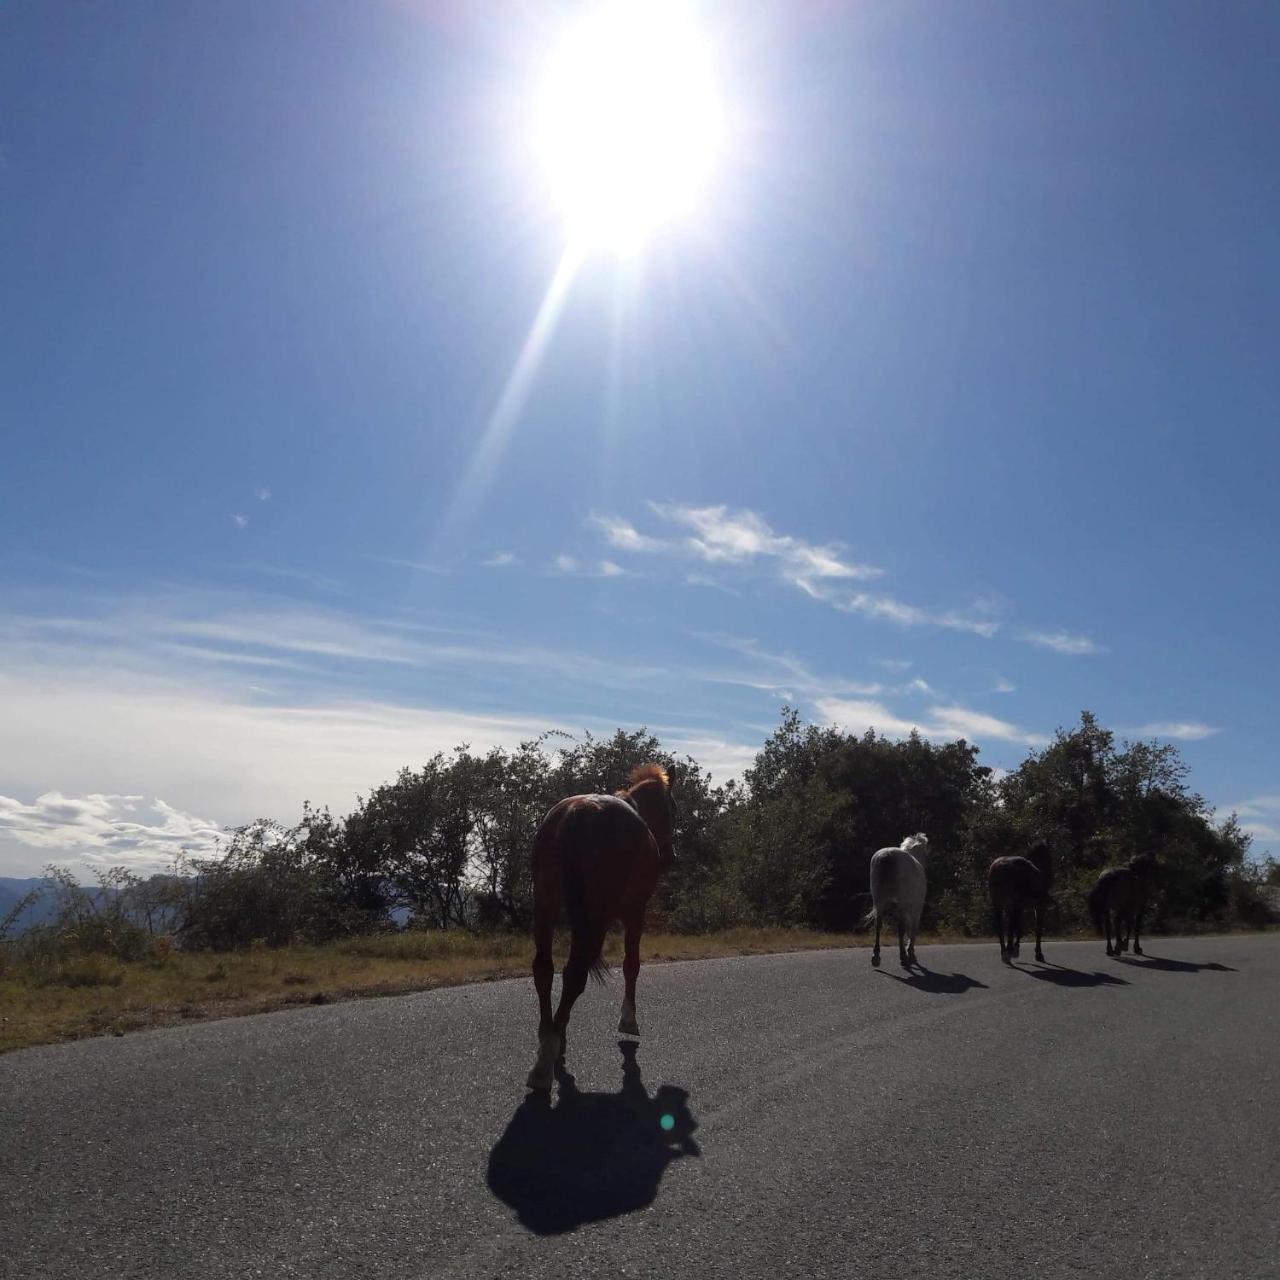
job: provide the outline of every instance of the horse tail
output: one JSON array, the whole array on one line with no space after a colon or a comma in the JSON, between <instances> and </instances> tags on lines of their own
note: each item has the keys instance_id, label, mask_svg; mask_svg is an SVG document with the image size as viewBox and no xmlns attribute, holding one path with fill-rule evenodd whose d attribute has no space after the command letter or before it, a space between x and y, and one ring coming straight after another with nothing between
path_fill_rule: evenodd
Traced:
<instances>
[{"instance_id":1,"label":"horse tail","mask_svg":"<svg viewBox=\"0 0 1280 1280\"><path fill-rule=\"evenodd\" d=\"M875 921L877 914L877 908L873 905L871 909L860 921L857 928L868 928Z\"/></svg>"},{"instance_id":2,"label":"horse tail","mask_svg":"<svg viewBox=\"0 0 1280 1280\"><path fill-rule=\"evenodd\" d=\"M593 918L588 899L586 880L583 864L584 842L576 838L577 825L568 819L562 828L562 851L561 870L563 898L570 928L573 945L586 945L589 955L589 973L597 982L604 983L610 967L602 955L608 924L603 925Z\"/></svg>"},{"instance_id":3,"label":"horse tail","mask_svg":"<svg viewBox=\"0 0 1280 1280\"><path fill-rule=\"evenodd\" d=\"M1105 919L1106 889L1101 879L1086 895L1089 912L1096 929L1100 934L1105 933Z\"/></svg>"}]
</instances>

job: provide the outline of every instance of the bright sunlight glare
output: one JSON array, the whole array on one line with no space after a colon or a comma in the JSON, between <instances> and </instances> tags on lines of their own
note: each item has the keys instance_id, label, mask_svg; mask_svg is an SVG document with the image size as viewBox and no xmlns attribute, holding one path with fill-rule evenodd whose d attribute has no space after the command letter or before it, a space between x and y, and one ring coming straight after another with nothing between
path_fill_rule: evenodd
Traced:
<instances>
[{"instance_id":1,"label":"bright sunlight glare","mask_svg":"<svg viewBox=\"0 0 1280 1280\"><path fill-rule=\"evenodd\" d=\"M535 145L549 180L552 197L565 220L567 238L580 249L636 250L657 228L696 214L707 191L721 147L723 127L710 50L683 5L655 0L618 1L593 10L565 34L546 70L535 115Z\"/></svg>"}]
</instances>

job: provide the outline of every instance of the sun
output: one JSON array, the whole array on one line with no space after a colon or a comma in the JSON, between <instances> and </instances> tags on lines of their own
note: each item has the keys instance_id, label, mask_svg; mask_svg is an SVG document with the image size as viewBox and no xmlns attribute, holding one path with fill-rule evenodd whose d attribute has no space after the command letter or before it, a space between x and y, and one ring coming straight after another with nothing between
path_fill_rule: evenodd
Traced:
<instances>
[{"instance_id":1,"label":"sun","mask_svg":"<svg viewBox=\"0 0 1280 1280\"><path fill-rule=\"evenodd\" d=\"M546 177L551 198L563 218L569 243L579 250L635 251L661 228L693 218L702 208L720 156L724 125L710 47L683 6L658 0L618 0L595 7L564 35L545 69L534 113L534 145Z\"/></svg>"}]
</instances>

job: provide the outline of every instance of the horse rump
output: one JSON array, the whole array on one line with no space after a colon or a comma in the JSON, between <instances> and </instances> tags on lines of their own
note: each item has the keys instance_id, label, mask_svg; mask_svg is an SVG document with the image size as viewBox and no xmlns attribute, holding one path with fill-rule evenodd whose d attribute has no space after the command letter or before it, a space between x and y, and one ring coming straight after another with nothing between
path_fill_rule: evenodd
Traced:
<instances>
[{"instance_id":1,"label":"horse rump","mask_svg":"<svg viewBox=\"0 0 1280 1280\"><path fill-rule=\"evenodd\" d=\"M584 805L567 813L561 827L561 880L563 900L571 934L571 947L584 947L588 956L588 969L590 976L602 984L611 970L602 953L612 917L598 909L599 894L592 894L589 889L587 864L594 844L593 829L599 826L602 815L598 809Z\"/></svg>"}]
</instances>

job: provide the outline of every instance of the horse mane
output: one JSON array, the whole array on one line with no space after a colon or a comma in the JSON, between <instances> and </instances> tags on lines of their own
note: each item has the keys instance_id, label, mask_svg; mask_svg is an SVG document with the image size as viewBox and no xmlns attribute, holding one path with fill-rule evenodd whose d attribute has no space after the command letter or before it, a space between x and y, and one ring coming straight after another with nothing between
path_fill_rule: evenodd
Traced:
<instances>
[{"instance_id":1,"label":"horse mane","mask_svg":"<svg viewBox=\"0 0 1280 1280\"><path fill-rule=\"evenodd\" d=\"M929 843L927 835L921 831L914 835L904 838L899 847L908 853L917 851L928 852Z\"/></svg>"},{"instance_id":2,"label":"horse mane","mask_svg":"<svg viewBox=\"0 0 1280 1280\"><path fill-rule=\"evenodd\" d=\"M650 781L658 781L664 789L669 788L670 782L667 771L662 765L655 763L649 763L632 767L628 777L628 791L632 791Z\"/></svg>"}]
</instances>

